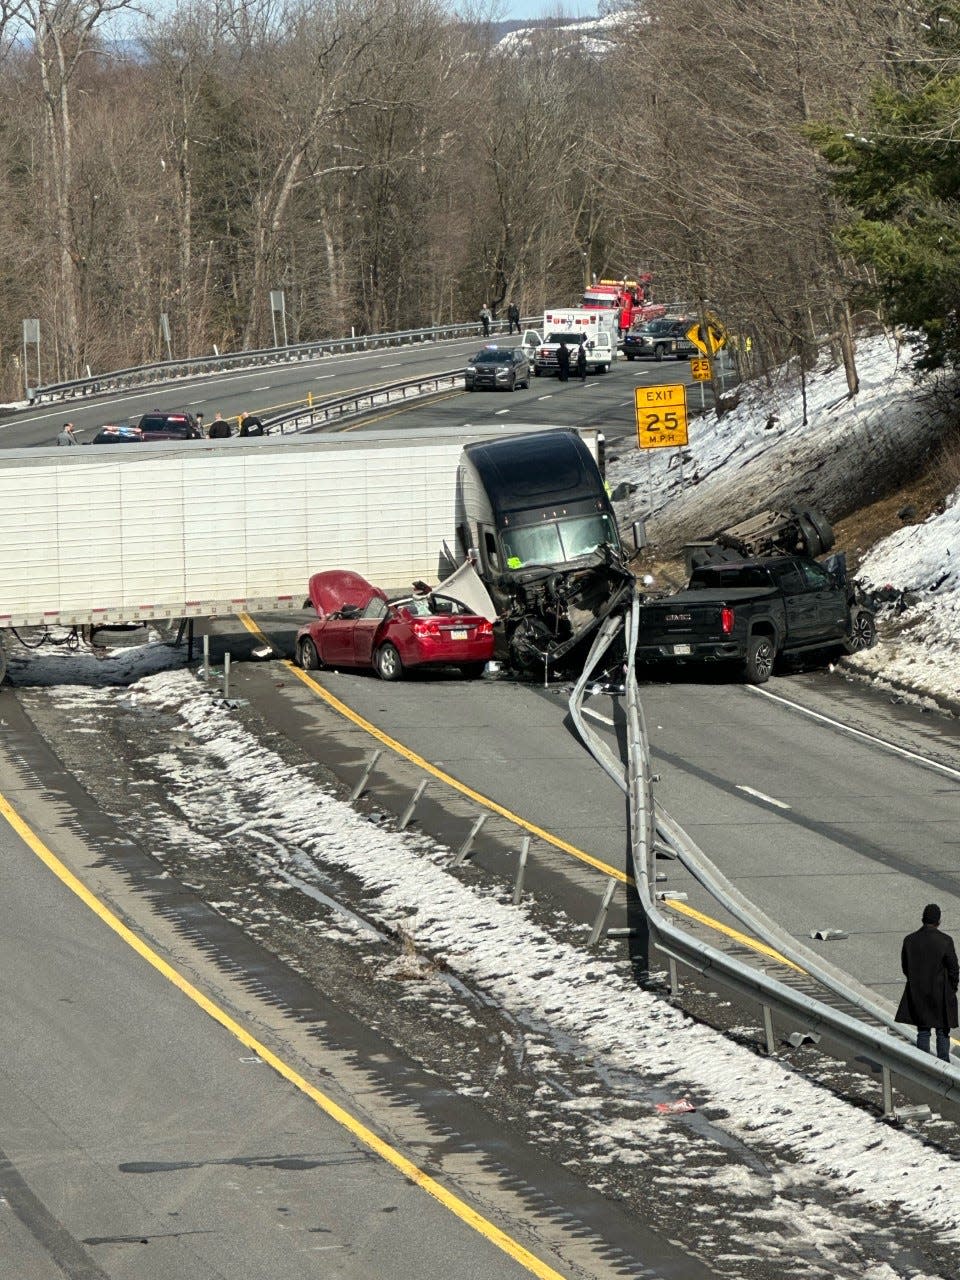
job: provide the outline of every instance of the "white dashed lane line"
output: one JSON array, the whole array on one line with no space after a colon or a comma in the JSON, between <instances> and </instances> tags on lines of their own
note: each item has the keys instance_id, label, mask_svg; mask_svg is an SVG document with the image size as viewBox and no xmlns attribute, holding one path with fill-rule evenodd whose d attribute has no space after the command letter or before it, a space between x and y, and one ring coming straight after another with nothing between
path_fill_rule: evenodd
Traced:
<instances>
[{"instance_id":1,"label":"white dashed lane line","mask_svg":"<svg viewBox=\"0 0 960 1280\"><path fill-rule=\"evenodd\" d=\"M791 806L783 802L769 796L748 786L738 784L736 789L774 806L779 809L789 811Z\"/></svg>"}]
</instances>

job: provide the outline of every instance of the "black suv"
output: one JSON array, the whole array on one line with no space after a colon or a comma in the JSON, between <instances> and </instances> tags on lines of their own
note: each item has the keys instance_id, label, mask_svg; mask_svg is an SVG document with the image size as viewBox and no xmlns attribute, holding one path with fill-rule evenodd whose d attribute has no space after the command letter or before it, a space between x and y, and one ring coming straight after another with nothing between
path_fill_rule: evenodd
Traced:
<instances>
[{"instance_id":1,"label":"black suv","mask_svg":"<svg viewBox=\"0 0 960 1280\"><path fill-rule=\"evenodd\" d=\"M202 432L193 415L186 411L163 411L158 409L143 415L138 424L145 441L167 441L203 439Z\"/></svg>"},{"instance_id":2,"label":"black suv","mask_svg":"<svg viewBox=\"0 0 960 1280\"><path fill-rule=\"evenodd\" d=\"M690 359L701 354L695 344L685 336L695 322L693 319L665 316L645 323L639 329L628 331L624 336L622 346L625 357L631 361L638 357L651 358L660 361L667 356L674 356L677 360Z\"/></svg>"}]
</instances>

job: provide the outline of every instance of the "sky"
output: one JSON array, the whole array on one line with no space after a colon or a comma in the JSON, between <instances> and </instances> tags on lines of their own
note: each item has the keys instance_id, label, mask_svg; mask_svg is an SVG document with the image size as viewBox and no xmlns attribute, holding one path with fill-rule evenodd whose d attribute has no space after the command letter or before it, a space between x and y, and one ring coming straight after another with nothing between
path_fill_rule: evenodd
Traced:
<instances>
[{"instance_id":1,"label":"sky","mask_svg":"<svg viewBox=\"0 0 960 1280\"><path fill-rule=\"evenodd\" d=\"M960 1251L960 1159L925 1146L922 1135L883 1122L799 1073L689 1018L654 992L638 987L618 965L586 963L583 950L549 934L526 905L460 880L449 869L450 851L419 834L401 833L369 820L276 755L231 706L210 696L176 650L157 645L122 649L102 659L88 652L11 652L11 677L27 698L54 700L87 735L123 701L180 724L182 735L165 731L163 752L144 762L173 798L183 822L150 813L159 837L197 840L214 818L236 830L256 829L259 869L295 887L327 884L324 873L350 875L363 885L365 908L376 924L414 938L418 954L441 961L448 973L502 1008L516 1023L545 1080L558 1075L570 1045L627 1084L617 1097L568 1075L563 1093L545 1087L530 1100L546 1137L567 1131L575 1114L586 1135L579 1163L592 1186L616 1196L618 1166L658 1162L664 1173L653 1178L692 1214L708 1212L722 1222L728 1275L748 1274L757 1256L782 1262L784 1275L795 1275L798 1259L811 1259L810 1275L876 1280L923 1279L913 1266L895 1270L880 1258L894 1254L907 1228L927 1228L947 1247ZM841 370L820 367L809 378L806 425L795 389L778 392L776 428L769 427L770 398L744 398L731 416L700 424L698 501L758 453L818 451L842 484L848 459L835 442L867 430L895 435L916 425L917 387L885 337L860 343L861 394L850 402ZM918 699L960 697L960 489L938 515L899 530L868 551L862 573L873 585L893 581L918 595L898 636L890 638L900 620L882 617L879 648L849 659L870 679L901 682ZM431 981L425 966L425 993L400 996L448 1003L450 1019L471 1016L456 985ZM656 1101L687 1099L710 1120L697 1131L657 1112ZM611 466L611 480L647 482L646 459L630 453ZM654 505L676 501L676 477L662 456L653 480ZM324 923L359 949L362 931L345 917ZM465 1096L483 1093L465 1065L456 1086ZM711 1132L727 1135L722 1159L708 1158ZM190 761L179 761L169 744L184 736ZM217 905L243 928L239 902ZM848 1266L851 1240L862 1253L855 1269ZM219 856L220 846L211 839L208 857Z\"/></svg>"}]
</instances>

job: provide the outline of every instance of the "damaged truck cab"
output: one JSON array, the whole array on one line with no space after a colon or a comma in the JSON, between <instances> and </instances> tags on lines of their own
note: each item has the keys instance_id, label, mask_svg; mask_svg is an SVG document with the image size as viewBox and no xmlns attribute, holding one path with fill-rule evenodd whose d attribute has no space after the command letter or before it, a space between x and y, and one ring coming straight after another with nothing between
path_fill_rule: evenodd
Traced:
<instances>
[{"instance_id":1,"label":"damaged truck cab","mask_svg":"<svg viewBox=\"0 0 960 1280\"><path fill-rule=\"evenodd\" d=\"M627 604L636 582L628 567L601 469L603 437L595 433L596 455L576 431L559 429L465 445L457 484L457 534L463 556L475 553L478 569L502 618L508 661L520 671L564 675L586 639L612 610Z\"/></svg>"}]
</instances>

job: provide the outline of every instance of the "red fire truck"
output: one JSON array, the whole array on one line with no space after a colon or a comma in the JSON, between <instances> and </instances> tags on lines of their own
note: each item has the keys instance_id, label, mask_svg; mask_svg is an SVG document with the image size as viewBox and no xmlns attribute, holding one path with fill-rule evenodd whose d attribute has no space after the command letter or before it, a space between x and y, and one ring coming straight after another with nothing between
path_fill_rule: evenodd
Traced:
<instances>
[{"instance_id":1,"label":"red fire truck","mask_svg":"<svg viewBox=\"0 0 960 1280\"><path fill-rule=\"evenodd\" d=\"M603 279L586 289L580 305L584 308L616 308L618 315L618 336L629 330L633 325L665 315L666 309L663 305L650 303L649 296L652 273L644 273L634 280Z\"/></svg>"}]
</instances>

